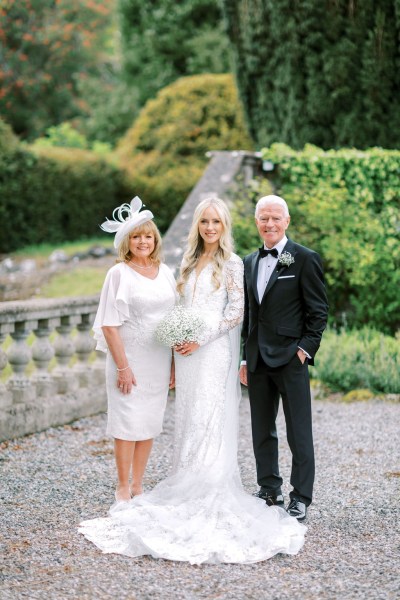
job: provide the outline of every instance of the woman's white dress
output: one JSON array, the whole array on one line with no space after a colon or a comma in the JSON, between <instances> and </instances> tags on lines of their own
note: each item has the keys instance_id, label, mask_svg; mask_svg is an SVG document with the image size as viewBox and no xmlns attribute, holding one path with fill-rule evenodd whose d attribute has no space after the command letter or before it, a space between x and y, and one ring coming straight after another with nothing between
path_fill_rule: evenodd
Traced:
<instances>
[{"instance_id":1,"label":"woman's white dress","mask_svg":"<svg viewBox=\"0 0 400 600\"><path fill-rule=\"evenodd\" d=\"M204 563L250 563L265 560L280 552L294 554L303 546L306 528L280 508L266 506L265 502L246 493L242 488L237 461L239 387L238 376L239 346L239 333L243 312L243 265L239 257L232 255L225 265L223 272L223 283L217 291L212 282L212 265L206 266L197 277L192 273L185 288L184 302L201 313L208 325L201 347L189 357L176 356L176 413L173 473L149 492L111 508L109 517L82 522L79 530L105 553L119 553L132 557L144 555L199 564Z\"/></svg>"},{"instance_id":2,"label":"woman's white dress","mask_svg":"<svg viewBox=\"0 0 400 600\"><path fill-rule=\"evenodd\" d=\"M124 263L118 263L109 270L102 289L99 306L93 327L98 350L107 352L106 363L106 383L108 403L108 412L107 433L117 439L136 441L154 438L162 431L162 424L168 396L171 362L171 350L162 345L155 340L154 331L167 312L171 310L176 301L175 281L169 268L161 263L156 279L150 279L136 272ZM130 394L124 394L116 387L117 375L116 366L111 353L107 351L107 346L101 326L118 326L128 362L132 369L137 383Z\"/></svg>"}]
</instances>

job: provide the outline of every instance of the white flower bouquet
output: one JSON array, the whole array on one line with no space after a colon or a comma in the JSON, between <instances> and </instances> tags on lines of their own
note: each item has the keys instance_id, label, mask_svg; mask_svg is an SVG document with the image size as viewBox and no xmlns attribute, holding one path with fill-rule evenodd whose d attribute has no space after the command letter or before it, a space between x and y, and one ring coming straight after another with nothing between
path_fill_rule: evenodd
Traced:
<instances>
[{"instance_id":1,"label":"white flower bouquet","mask_svg":"<svg viewBox=\"0 0 400 600\"><path fill-rule=\"evenodd\" d=\"M187 342L198 342L206 327L206 323L202 318L195 310L178 305L169 312L159 324L155 331L156 338L161 344L172 348Z\"/></svg>"}]
</instances>

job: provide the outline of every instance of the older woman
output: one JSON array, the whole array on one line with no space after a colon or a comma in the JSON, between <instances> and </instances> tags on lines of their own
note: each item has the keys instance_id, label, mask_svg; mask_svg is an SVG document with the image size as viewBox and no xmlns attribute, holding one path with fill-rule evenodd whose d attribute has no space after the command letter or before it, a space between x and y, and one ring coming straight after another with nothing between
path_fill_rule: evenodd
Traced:
<instances>
[{"instance_id":1,"label":"older woman","mask_svg":"<svg viewBox=\"0 0 400 600\"><path fill-rule=\"evenodd\" d=\"M118 252L118 263L109 270L102 289L99 307L93 327L98 350L107 351L106 366L106 382L108 402L108 414L107 433L113 437L118 479L115 495L117 502L130 500L132 496L141 494L143 477L153 442L153 438L161 432L169 388L174 385L173 367L171 351L154 340L154 330L165 315L175 304L176 295L174 278L167 266L161 263L161 238L150 211L142 210L142 201L136 196L130 204L125 204L115 209L113 213L115 220L102 223L102 229L115 235L114 245ZM133 480L129 484L130 474Z\"/></svg>"}]
</instances>

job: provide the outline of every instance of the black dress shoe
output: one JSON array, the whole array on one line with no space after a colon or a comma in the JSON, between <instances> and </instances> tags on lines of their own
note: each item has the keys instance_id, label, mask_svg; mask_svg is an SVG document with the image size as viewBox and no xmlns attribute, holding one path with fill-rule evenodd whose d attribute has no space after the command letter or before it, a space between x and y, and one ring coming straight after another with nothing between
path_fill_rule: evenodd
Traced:
<instances>
[{"instance_id":1,"label":"black dress shoe","mask_svg":"<svg viewBox=\"0 0 400 600\"><path fill-rule=\"evenodd\" d=\"M276 495L271 494L271 493L260 488L260 490L259 491L254 493L253 496L260 498L265 501L268 506L272 506L274 505L282 507L284 507L284 499L282 494Z\"/></svg>"},{"instance_id":2,"label":"black dress shoe","mask_svg":"<svg viewBox=\"0 0 400 600\"><path fill-rule=\"evenodd\" d=\"M286 510L290 516L295 517L298 521L302 521L306 518L307 510L306 504L296 498L292 498Z\"/></svg>"}]
</instances>

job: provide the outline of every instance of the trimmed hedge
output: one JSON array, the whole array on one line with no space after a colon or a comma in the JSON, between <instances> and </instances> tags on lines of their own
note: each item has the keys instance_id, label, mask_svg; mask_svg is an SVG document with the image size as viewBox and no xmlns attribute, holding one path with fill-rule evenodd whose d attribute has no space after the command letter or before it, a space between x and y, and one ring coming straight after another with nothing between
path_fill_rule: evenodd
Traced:
<instances>
[{"instance_id":1,"label":"trimmed hedge","mask_svg":"<svg viewBox=\"0 0 400 600\"><path fill-rule=\"evenodd\" d=\"M387 333L395 333L400 327L400 152L376 148L365 151L350 149L324 151L313 146L306 146L303 151L298 152L282 144L277 144L263 150L263 157L277 165L274 181L277 193L286 199L290 208L291 222L288 233L294 240L319 252L323 258L329 297L331 320L340 325L360 327L367 324ZM260 243L253 224L253 203L250 204L247 222L249 247L243 248L245 253ZM243 230L243 216L238 226Z\"/></svg>"},{"instance_id":2,"label":"trimmed hedge","mask_svg":"<svg viewBox=\"0 0 400 600\"><path fill-rule=\"evenodd\" d=\"M124 181L123 174L116 166L88 151L63 148L32 148L18 143L15 137L10 137L12 144L0 142L0 218L3 225L0 240L0 252L7 253L28 245L44 243L55 243L96 236L99 232L99 225L105 217L110 215L114 207L131 199L132 193ZM9 136L9 128L0 122L0 139L4 140L3 134Z\"/></svg>"},{"instance_id":3,"label":"trimmed hedge","mask_svg":"<svg viewBox=\"0 0 400 600\"><path fill-rule=\"evenodd\" d=\"M122 165L127 171L131 189L135 191L155 214L158 225L164 230L168 227L182 204L202 174L207 162L206 152L212 150L227 150L252 149L252 143L245 126L242 108L239 101L232 75L200 75L182 78L160 91L155 99L148 101L133 126L121 140L117 150Z\"/></svg>"}]
</instances>

